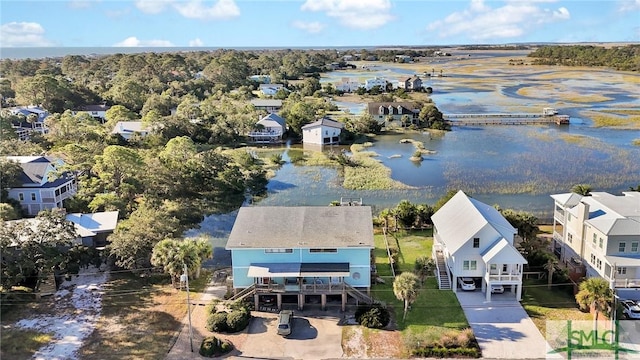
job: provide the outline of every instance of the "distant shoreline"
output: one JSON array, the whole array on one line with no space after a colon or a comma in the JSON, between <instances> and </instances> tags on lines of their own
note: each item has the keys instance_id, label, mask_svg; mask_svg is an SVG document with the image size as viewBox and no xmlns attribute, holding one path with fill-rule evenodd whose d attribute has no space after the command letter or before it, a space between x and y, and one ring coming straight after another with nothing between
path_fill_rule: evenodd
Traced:
<instances>
[{"instance_id":1,"label":"distant shoreline","mask_svg":"<svg viewBox=\"0 0 640 360\"><path fill-rule=\"evenodd\" d=\"M529 43L507 44L470 44L462 45L458 44L440 45L409 45L347 46L321 46L301 47L297 46L251 47L0 47L0 59L10 59L14 60L25 59L61 58L68 55L98 56L114 54L129 54L154 52L158 53L171 52L187 52L214 51L224 49L230 49L244 51L252 51L295 50L334 50L338 51L351 50L374 50L431 49L436 48L461 49L472 46L492 47L496 50L502 50L501 48L513 46L527 46L534 47L548 45L578 45L619 46L638 44L637 42L590 42L588 43Z\"/></svg>"}]
</instances>

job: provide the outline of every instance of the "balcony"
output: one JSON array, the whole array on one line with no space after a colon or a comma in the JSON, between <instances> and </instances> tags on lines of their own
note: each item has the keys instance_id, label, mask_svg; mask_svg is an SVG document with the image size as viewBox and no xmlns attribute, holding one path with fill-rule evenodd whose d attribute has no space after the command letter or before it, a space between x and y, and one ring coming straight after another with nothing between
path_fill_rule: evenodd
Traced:
<instances>
[{"instance_id":1,"label":"balcony","mask_svg":"<svg viewBox=\"0 0 640 360\"><path fill-rule=\"evenodd\" d=\"M261 294L276 293L283 293L287 292L311 294L337 294L342 293L345 289L345 282L333 282L326 284L327 283L305 284L300 285L296 284L286 284L288 285L274 283L270 284L256 284L255 287L256 292Z\"/></svg>"},{"instance_id":2,"label":"balcony","mask_svg":"<svg viewBox=\"0 0 640 360\"><path fill-rule=\"evenodd\" d=\"M508 282L518 282L522 279L520 274L490 274L488 278L489 278L489 281Z\"/></svg>"},{"instance_id":3,"label":"balcony","mask_svg":"<svg viewBox=\"0 0 640 360\"><path fill-rule=\"evenodd\" d=\"M617 279L613 281L613 287L616 288L640 288L640 279Z\"/></svg>"}]
</instances>

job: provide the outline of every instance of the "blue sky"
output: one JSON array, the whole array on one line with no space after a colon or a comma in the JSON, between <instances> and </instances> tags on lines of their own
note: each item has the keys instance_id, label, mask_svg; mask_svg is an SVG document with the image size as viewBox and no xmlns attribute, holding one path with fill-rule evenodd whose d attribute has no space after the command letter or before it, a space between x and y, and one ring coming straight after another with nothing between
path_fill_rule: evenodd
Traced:
<instances>
[{"instance_id":1,"label":"blue sky","mask_svg":"<svg viewBox=\"0 0 640 360\"><path fill-rule=\"evenodd\" d=\"M260 0L150 0L128 1L104 0L1 0L0 5L0 47L46 47L174 46L237 47L320 47L343 46L484 44L498 44L528 42L640 42L640 0L509 0L501 1L479 0L321 0L280 1Z\"/></svg>"}]
</instances>

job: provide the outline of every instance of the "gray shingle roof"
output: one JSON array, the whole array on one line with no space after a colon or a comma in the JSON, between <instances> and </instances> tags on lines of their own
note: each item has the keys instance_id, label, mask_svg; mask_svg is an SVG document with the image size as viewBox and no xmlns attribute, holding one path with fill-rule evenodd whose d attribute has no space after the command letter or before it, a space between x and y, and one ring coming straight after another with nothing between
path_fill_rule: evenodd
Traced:
<instances>
[{"instance_id":1,"label":"gray shingle roof","mask_svg":"<svg viewBox=\"0 0 640 360\"><path fill-rule=\"evenodd\" d=\"M254 207L244 207L240 209L227 243L226 249L259 248L329 248L362 247L373 248L373 229L371 208L367 206L325 206L281 207L258 206Z\"/></svg>"},{"instance_id":2,"label":"gray shingle roof","mask_svg":"<svg viewBox=\"0 0 640 360\"><path fill-rule=\"evenodd\" d=\"M325 117L322 118L316 121L306 125L301 128L304 129L320 126L326 126L340 129L344 128L344 124L330 119Z\"/></svg>"}]
</instances>

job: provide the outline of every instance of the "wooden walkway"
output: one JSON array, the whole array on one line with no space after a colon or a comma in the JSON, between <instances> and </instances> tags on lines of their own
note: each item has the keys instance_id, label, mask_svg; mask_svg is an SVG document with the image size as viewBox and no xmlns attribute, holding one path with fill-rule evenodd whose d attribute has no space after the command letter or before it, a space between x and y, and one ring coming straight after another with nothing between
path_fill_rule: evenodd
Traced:
<instances>
[{"instance_id":1,"label":"wooden walkway","mask_svg":"<svg viewBox=\"0 0 640 360\"><path fill-rule=\"evenodd\" d=\"M568 115L557 115L527 114L446 114L442 117L447 123L453 126L484 125L525 125L548 124L553 124L562 125L570 123Z\"/></svg>"}]
</instances>

